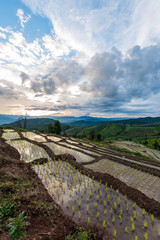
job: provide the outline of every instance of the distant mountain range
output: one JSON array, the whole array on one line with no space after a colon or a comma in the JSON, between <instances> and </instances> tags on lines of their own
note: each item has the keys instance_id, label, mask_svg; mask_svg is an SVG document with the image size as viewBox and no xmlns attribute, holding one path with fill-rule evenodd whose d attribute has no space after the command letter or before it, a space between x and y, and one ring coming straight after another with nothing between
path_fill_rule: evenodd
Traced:
<instances>
[{"instance_id":1,"label":"distant mountain range","mask_svg":"<svg viewBox=\"0 0 160 240\"><path fill-rule=\"evenodd\" d=\"M27 119L26 129L31 130L38 130L40 131L47 130L49 124L53 124L55 121L55 120L48 118L36 118L32 119ZM4 124L4 126L10 126L14 127L19 128L19 126L18 121L14 121L14 122L8 124ZM65 124L61 124L62 130L63 131L67 130L71 127L70 126Z\"/></svg>"},{"instance_id":2,"label":"distant mountain range","mask_svg":"<svg viewBox=\"0 0 160 240\"><path fill-rule=\"evenodd\" d=\"M115 118L106 119L102 118L97 118L85 116L81 117L54 117L54 119L50 118L33 118L27 117L27 130L36 130L43 131L47 130L49 124L53 124L56 119L60 120L63 132L65 131L68 136L73 136L83 138L88 137L91 131L94 131L96 135L100 133L103 140L114 139L128 139L139 140L147 138L156 137L160 138L160 117L153 117L155 118L150 117L130 119L122 119L122 120ZM14 121L4 125L16 127L19 127L17 120L19 116L5 115L0 115L1 124L5 121L12 121L14 118Z\"/></svg>"},{"instance_id":3,"label":"distant mountain range","mask_svg":"<svg viewBox=\"0 0 160 240\"><path fill-rule=\"evenodd\" d=\"M59 120L61 123L66 124L77 126L92 126L97 124L101 124L103 122L109 122L113 121L122 120L125 118L101 118L86 116L77 117L71 116L58 116L40 117L33 117L27 116L27 119L50 119L54 121L55 120ZM8 124L16 121L20 118L18 117L25 117L21 115L4 115L0 114L0 125L4 124Z\"/></svg>"}]
</instances>

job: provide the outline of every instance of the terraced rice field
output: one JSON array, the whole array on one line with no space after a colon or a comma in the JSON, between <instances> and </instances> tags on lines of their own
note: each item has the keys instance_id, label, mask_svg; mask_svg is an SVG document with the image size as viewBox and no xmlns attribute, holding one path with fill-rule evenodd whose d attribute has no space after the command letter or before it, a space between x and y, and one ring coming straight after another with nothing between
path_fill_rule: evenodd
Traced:
<instances>
[{"instance_id":1,"label":"terraced rice field","mask_svg":"<svg viewBox=\"0 0 160 240\"><path fill-rule=\"evenodd\" d=\"M104 228L104 231L109 232L111 239L136 240L134 239L143 240L158 240L160 236L160 220L153 216L147 213L145 209L140 208L136 203L128 199L127 195L122 195L119 190L115 190L111 184L103 184L101 180L99 181L95 180L93 175L84 174L73 166L66 160L65 162L62 156L59 160L51 159L43 148L24 140L14 140L17 136L16 132L8 132L3 134L3 137L8 140L8 142L20 152L22 161L29 162L41 157L48 158L48 162L43 164L38 164L32 163L32 167L37 174L52 197L64 210L66 214L70 215L75 221L84 222L91 224L95 223ZM52 142L43 143L42 146L45 145L49 147L56 155L63 154L72 154L76 159L76 161L82 164L87 163L84 168L94 170L94 172L103 173L108 173L130 186L131 186L145 193L145 195L160 202L160 179L148 173L143 172L120 163L104 158L105 152L107 155L108 149L96 147L93 149L92 145L86 143L83 144L77 140L76 149L73 142L70 146L68 141L76 141L72 139L66 139L68 143L63 142L58 143ZM90 164L91 160L97 160L97 162ZM95 157L88 156L91 152ZM65 148L59 144L66 144ZM86 154L85 154L80 151L86 151ZM67 148L71 146L73 149Z\"/></svg>"},{"instance_id":2,"label":"terraced rice field","mask_svg":"<svg viewBox=\"0 0 160 240\"><path fill-rule=\"evenodd\" d=\"M36 145L31 143L24 140L15 140L13 141L8 141L9 144L18 150L21 156L21 159L26 162L30 162L36 159L43 158L48 158L49 160L49 157L45 150Z\"/></svg>"},{"instance_id":3,"label":"terraced rice field","mask_svg":"<svg viewBox=\"0 0 160 240\"><path fill-rule=\"evenodd\" d=\"M44 144L47 145L56 155L63 154L69 154L73 155L76 159L77 162L88 162L94 159L94 158L84 154L84 153L79 152L76 150L70 149L56 144L51 142L46 143Z\"/></svg>"},{"instance_id":4,"label":"terraced rice field","mask_svg":"<svg viewBox=\"0 0 160 240\"><path fill-rule=\"evenodd\" d=\"M68 163L60 160L55 162L54 160L42 165L33 165L33 169L34 169L53 198L64 210L68 215L72 216L75 221L79 221L92 223L96 223L104 227L109 232L111 236L121 239L128 240L128 238L133 239L138 235L138 239L144 239L145 233L150 239L157 240L158 229L160 225L160 221L154 219L154 224L152 224L152 218L145 211L141 209L133 202L127 199L127 197L112 189L112 186L108 186L96 181L93 179L82 174ZM147 231L145 228L144 224L147 224Z\"/></svg>"},{"instance_id":5,"label":"terraced rice field","mask_svg":"<svg viewBox=\"0 0 160 240\"><path fill-rule=\"evenodd\" d=\"M112 145L120 148L124 148L130 151L134 152L138 152L149 157L151 157L159 161L160 161L160 151L154 150L155 149L150 149L141 144L133 143L135 142L125 141L117 141L112 144Z\"/></svg>"},{"instance_id":6,"label":"terraced rice field","mask_svg":"<svg viewBox=\"0 0 160 240\"><path fill-rule=\"evenodd\" d=\"M87 164L86 167L95 171L96 172L108 173L124 182L128 185L132 187L136 188L142 192L149 197L154 199L160 202L160 178L159 178L148 173L143 172L131 167L118 163L111 161L107 159L103 159L93 164Z\"/></svg>"},{"instance_id":7,"label":"terraced rice field","mask_svg":"<svg viewBox=\"0 0 160 240\"><path fill-rule=\"evenodd\" d=\"M24 132L22 133L25 138L28 138L35 141L40 142L46 142L46 139L43 137L39 135L32 132Z\"/></svg>"},{"instance_id":8,"label":"terraced rice field","mask_svg":"<svg viewBox=\"0 0 160 240\"><path fill-rule=\"evenodd\" d=\"M10 131L5 131L3 134L3 138L7 140L17 139L20 138L19 134L17 132L13 131L8 130Z\"/></svg>"}]
</instances>

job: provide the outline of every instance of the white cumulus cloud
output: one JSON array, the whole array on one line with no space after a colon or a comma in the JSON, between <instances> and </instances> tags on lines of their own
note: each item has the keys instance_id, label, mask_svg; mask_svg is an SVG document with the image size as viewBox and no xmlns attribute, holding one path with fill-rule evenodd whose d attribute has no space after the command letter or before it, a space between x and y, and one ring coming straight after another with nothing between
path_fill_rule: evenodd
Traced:
<instances>
[{"instance_id":1,"label":"white cumulus cloud","mask_svg":"<svg viewBox=\"0 0 160 240\"><path fill-rule=\"evenodd\" d=\"M23 29L24 29L24 24L28 22L31 18L31 15L27 15L27 16L24 15L24 11L22 9L18 9L17 12L17 14L16 14L19 18L20 19L20 23Z\"/></svg>"}]
</instances>

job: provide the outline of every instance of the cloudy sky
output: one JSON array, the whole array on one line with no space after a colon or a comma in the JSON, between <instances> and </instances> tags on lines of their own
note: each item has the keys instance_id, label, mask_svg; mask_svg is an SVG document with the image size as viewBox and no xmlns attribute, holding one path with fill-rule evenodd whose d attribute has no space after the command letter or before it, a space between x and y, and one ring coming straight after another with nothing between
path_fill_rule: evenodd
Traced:
<instances>
[{"instance_id":1,"label":"cloudy sky","mask_svg":"<svg viewBox=\"0 0 160 240\"><path fill-rule=\"evenodd\" d=\"M160 116L159 106L160 92L160 0L60 0L6 0L0 2L0 114L27 114L33 116L48 115L52 116L57 115L72 115L76 116L87 115L101 117L127 117L150 116Z\"/></svg>"}]
</instances>

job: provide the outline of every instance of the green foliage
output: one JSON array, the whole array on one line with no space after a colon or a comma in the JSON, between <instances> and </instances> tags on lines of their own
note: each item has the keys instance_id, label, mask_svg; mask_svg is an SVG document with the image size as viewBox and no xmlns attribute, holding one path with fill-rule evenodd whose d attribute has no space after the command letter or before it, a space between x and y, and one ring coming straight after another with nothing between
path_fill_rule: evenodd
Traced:
<instances>
[{"instance_id":1,"label":"green foliage","mask_svg":"<svg viewBox=\"0 0 160 240\"><path fill-rule=\"evenodd\" d=\"M94 129L93 131L92 129L89 133L88 137L90 140L94 140L96 136Z\"/></svg>"},{"instance_id":2,"label":"green foliage","mask_svg":"<svg viewBox=\"0 0 160 240\"><path fill-rule=\"evenodd\" d=\"M71 235L72 234L67 235L65 239L66 240L89 240L90 238L88 237L90 237L87 231L83 231L79 226L78 231Z\"/></svg>"},{"instance_id":3,"label":"green foliage","mask_svg":"<svg viewBox=\"0 0 160 240\"><path fill-rule=\"evenodd\" d=\"M24 216L24 212L21 212L18 217L14 218L10 218L9 220L9 224L7 225L9 229L9 235L11 238L11 240L17 240L21 238L21 237L25 238L26 236L26 231L24 229L25 225L26 226L30 224L24 220L28 218L27 216Z\"/></svg>"},{"instance_id":4,"label":"green foliage","mask_svg":"<svg viewBox=\"0 0 160 240\"><path fill-rule=\"evenodd\" d=\"M18 213L17 212L15 209L16 205L16 203L12 202L4 201L0 203L0 219L3 219L7 217L12 217L17 216Z\"/></svg>"},{"instance_id":5,"label":"green foliage","mask_svg":"<svg viewBox=\"0 0 160 240\"><path fill-rule=\"evenodd\" d=\"M58 134L62 133L60 132L62 131L60 122L57 120L54 122L54 124L53 128L55 133Z\"/></svg>"}]
</instances>

